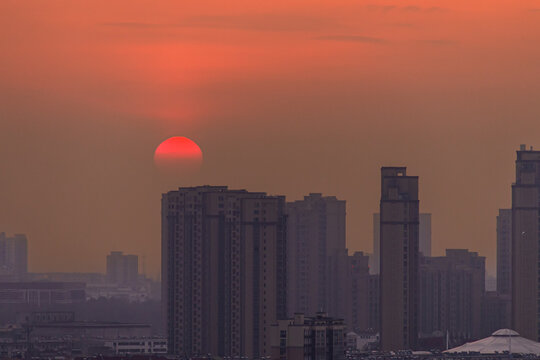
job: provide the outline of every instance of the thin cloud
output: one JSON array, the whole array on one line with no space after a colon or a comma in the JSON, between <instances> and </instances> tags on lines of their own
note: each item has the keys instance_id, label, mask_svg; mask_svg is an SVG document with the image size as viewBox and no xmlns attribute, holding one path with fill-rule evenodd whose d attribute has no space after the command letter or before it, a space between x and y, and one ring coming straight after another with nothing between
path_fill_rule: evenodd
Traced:
<instances>
[{"instance_id":1,"label":"thin cloud","mask_svg":"<svg viewBox=\"0 0 540 360\"><path fill-rule=\"evenodd\" d=\"M417 6L406 6L400 9L403 11L406 12L417 12L421 11L421 8Z\"/></svg>"},{"instance_id":2,"label":"thin cloud","mask_svg":"<svg viewBox=\"0 0 540 360\"><path fill-rule=\"evenodd\" d=\"M377 44L386 43L387 41L385 39L373 37L354 35L332 35L328 36L325 36L317 37L318 40L327 40L336 41L353 42L370 43Z\"/></svg>"},{"instance_id":3,"label":"thin cloud","mask_svg":"<svg viewBox=\"0 0 540 360\"><path fill-rule=\"evenodd\" d=\"M219 15L215 15L195 16L179 20L178 22L166 24L137 22L114 22L104 23L101 25L108 26L121 27L137 29L172 28L202 28L233 29L259 31L280 31L284 32L307 31L320 31L322 30L340 28L340 24L332 19L325 17L318 17L299 14L263 14Z\"/></svg>"},{"instance_id":4,"label":"thin cloud","mask_svg":"<svg viewBox=\"0 0 540 360\"><path fill-rule=\"evenodd\" d=\"M109 22L100 24L104 26L115 27L137 28L141 29L160 28L169 27L173 27L176 25L166 24L147 23L139 22Z\"/></svg>"},{"instance_id":5,"label":"thin cloud","mask_svg":"<svg viewBox=\"0 0 540 360\"><path fill-rule=\"evenodd\" d=\"M427 40L420 40L419 42L424 44L438 46L446 46L455 45L458 43L455 41L444 39L429 39Z\"/></svg>"},{"instance_id":6,"label":"thin cloud","mask_svg":"<svg viewBox=\"0 0 540 360\"><path fill-rule=\"evenodd\" d=\"M403 6L385 5L378 5L373 4L365 6L368 11L375 11L385 13L397 11L404 12L422 12L427 13L444 12L448 10L437 6L427 7L421 7L414 5Z\"/></svg>"},{"instance_id":7,"label":"thin cloud","mask_svg":"<svg viewBox=\"0 0 540 360\"><path fill-rule=\"evenodd\" d=\"M367 5L367 9L370 11L391 12L390 11L397 9L397 6L391 5L376 5L370 4L372 5Z\"/></svg>"},{"instance_id":8,"label":"thin cloud","mask_svg":"<svg viewBox=\"0 0 540 360\"><path fill-rule=\"evenodd\" d=\"M181 25L187 27L225 28L250 30L259 31L315 31L322 30L339 26L337 22L331 19L324 17L319 17L295 14L251 14L249 15L236 15L220 16L222 15L193 17L183 20Z\"/></svg>"}]
</instances>

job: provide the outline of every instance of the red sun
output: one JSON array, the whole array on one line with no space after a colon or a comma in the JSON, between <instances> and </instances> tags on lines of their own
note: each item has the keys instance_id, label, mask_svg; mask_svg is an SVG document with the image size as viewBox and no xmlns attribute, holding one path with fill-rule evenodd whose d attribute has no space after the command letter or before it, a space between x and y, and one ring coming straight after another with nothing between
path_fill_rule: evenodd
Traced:
<instances>
[{"instance_id":1,"label":"red sun","mask_svg":"<svg viewBox=\"0 0 540 360\"><path fill-rule=\"evenodd\" d=\"M159 171L165 174L170 175L182 176L183 175L191 175L198 172L202 164L203 158L201 149L195 142L188 138L179 136L175 136L163 141L156 149L154 155L154 162Z\"/></svg>"}]
</instances>

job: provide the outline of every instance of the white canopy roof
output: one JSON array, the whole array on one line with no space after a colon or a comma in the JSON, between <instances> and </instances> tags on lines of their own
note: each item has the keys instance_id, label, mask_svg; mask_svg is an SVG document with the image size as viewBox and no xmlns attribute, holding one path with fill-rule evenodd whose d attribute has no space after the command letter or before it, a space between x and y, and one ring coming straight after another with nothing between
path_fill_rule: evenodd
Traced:
<instances>
[{"instance_id":1,"label":"white canopy roof","mask_svg":"<svg viewBox=\"0 0 540 360\"><path fill-rule=\"evenodd\" d=\"M496 331L489 337L473 342L467 343L461 346L444 351L447 353L474 352L484 354L490 354L507 352L519 354L535 354L540 355L540 343L521 337L518 333L510 329L501 329Z\"/></svg>"}]
</instances>

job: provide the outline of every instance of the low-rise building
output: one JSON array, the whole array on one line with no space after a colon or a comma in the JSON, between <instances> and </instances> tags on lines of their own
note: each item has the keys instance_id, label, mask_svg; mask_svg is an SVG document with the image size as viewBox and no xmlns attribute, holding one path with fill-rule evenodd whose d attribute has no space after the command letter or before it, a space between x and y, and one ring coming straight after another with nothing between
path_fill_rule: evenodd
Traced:
<instances>
[{"instance_id":1,"label":"low-rise building","mask_svg":"<svg viewBox=\"0 0 540 360\"><path fill-rule=\"evenodd\" d=\"M157 338L118 338L105 341L105 346L111 349L114 354L167 354L167 338L155 337Z\"/></svg>"},{"instance_id":2,"label":"low-rise building","mask_svg":"<svg viewBox=\"0 0 540 360\"><path fill-rule=\"evenodd\" d=\"M279 320L278 323L272 326L271 335L271 359L276 360L344 360L345 356L345 326L342 319L332 318L328 317L325 313L320 312L314 317L305 317L304 314L295 314L293 319Z\"/></svg>"},{"instance_id":3,"label":"low-rise building","mask_svg":"<svg viewBox=\"0 0 540 360\"><path fill-rule=\"evenodd\" d=\"M375 332L366 331L362 332L348 332L346 335L346 350L357 350L366 351L371 350L377 348L379 340L379 334Z\"/></svg>"},{"instance_id":4,"label":"low-rise building","mask_svg":"<svg viewBox=\"0 0 540 360\"><path fill-rule=\"evenodd\" d=\"M85 301L85 284L74 282L2 282L0 285L0 304L28 304L35 305L39 307L48 305L81 303Z\"/></svg>"}]
</instances>

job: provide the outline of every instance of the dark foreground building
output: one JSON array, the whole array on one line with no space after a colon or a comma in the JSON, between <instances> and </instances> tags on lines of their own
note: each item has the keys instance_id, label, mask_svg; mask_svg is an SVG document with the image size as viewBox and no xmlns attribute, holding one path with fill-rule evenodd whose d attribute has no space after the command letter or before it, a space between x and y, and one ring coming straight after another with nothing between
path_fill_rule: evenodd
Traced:
<instances>
[{"instance_id":1,"label":"dark foreground building","mask_svg":"<svg viewBox=\"0 0 540 360\"><path fill-rule=\"evenodd\" d=\"M285 198L280 196L268 196L264 193L256 193L219 186L202 186L200 187L184 188L164 194L162 200L162 300L166 319L169 353L191 357L203 354L255 358L270 355L269 326L286 317L286 235Z\"/></svg>"},{"instance_id":2,"label":"dark foreground building","mask_svg":"<svg viewBox=\"0 0 540 360\"><path fill-rule=\"evenodd\" d=\"M517 153L516 168L516 179L512 187L512 269L511 273L512 301L512 328L524 337L535 341L539 341L540 305L539 301L540 277L539 267L540 257L539 235L540 225L540 151L527 150L524 144Z\"/></svg>"},{"instance_id":3,"label":"dark foreground building","mask_svg":"<svg viewBox=\"0 0 540 360\"><path fill-rule=\"evenodd\" d=\"M380 255L381 265L380 278L381 348L386 351L393 350L412 349L416 347L418 335L418 290L419 218L418 176L407 176L406 167L382 167L381 172L380 229Z\"/></svg>"}]
</instances>

